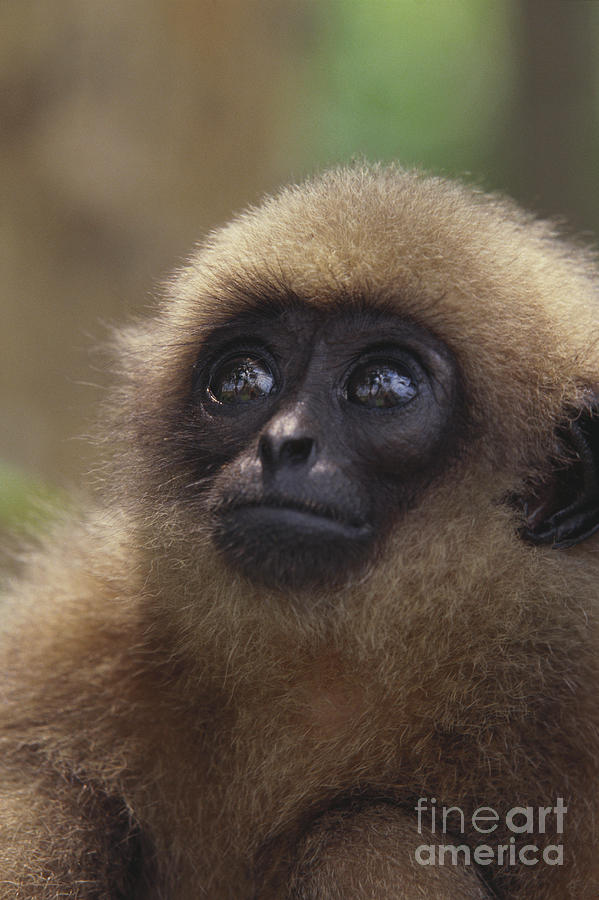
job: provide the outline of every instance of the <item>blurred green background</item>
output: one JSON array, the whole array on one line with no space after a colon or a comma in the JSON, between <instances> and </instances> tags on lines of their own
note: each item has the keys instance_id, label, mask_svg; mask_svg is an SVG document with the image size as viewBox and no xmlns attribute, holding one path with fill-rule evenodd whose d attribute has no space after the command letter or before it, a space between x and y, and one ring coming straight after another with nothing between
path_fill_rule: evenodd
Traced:
<instances>
[{"instance_id":1,"label":"blurred green background","mask_svg":"<svg viewBox=\"0 0 599 900\"><path fill-rule=\"evenodd\" d=\"M0 533L12 532L66 498L94 467L95 449L84 440L112 375L94 349L107 338L107 324L122 322L148 305L160 282L202 234L266 192L324 166L362 156L422 166L510 193L541 214L562 218L575 233L590 239L599 231L599 2L582 0L223 0L4 0L0 9L0 182L2 190L0 377Z\"/></svg>"}]
</instances>

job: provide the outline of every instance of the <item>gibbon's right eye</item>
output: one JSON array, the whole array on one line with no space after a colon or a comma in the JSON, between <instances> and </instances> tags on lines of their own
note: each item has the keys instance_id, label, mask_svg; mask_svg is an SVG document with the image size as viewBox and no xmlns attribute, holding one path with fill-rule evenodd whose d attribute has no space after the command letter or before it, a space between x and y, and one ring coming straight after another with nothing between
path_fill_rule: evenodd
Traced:
<instances>
[{"instance_id":1,"label":"gibbon's right eye","mask_svg":"<svg viewBox=\"0 0 599 900\"><path fill-rule=\"evenodd\" d=\"M246 404L266 398L276 389L276 382L271 368L263 358L241 354L227 359L215 366L212 372L207 387L208 398L212 401L223 405Z\"/></svg>"}]
</instances>

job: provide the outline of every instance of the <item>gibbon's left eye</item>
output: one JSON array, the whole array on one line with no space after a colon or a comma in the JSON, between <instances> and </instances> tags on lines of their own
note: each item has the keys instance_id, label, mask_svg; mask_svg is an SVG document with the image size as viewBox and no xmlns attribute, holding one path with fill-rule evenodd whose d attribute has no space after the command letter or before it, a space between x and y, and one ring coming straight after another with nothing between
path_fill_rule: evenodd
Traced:
<instances>
[{"instance_id":1,"label":"gibbon's left eye","mask_svg":"<svg viewBox=\"0 0 599 900\"><path fill-rule=\"evenodd\" d=\"M224 404L246 404L269 396L276 387L274 376L269 366L264 359L247 355L240 355L227 359L216 367L211 374L208 385L208 394L211 400Z\"/></svg>"},{"instance_id":2,"label":"gibbon's left eye","mask_svg":"<svg viewBox=\"0 0 599 900\"><path fill-rule=\"evenodd\" d=\"M346 390L346 398L353 403L371 409L385 409L404 405L411 401L418 393L417 385L408 369L395 361L380 361L372 360L365 363L359 364L352 372L348 380Z\"/></svg>"}]
</instances>

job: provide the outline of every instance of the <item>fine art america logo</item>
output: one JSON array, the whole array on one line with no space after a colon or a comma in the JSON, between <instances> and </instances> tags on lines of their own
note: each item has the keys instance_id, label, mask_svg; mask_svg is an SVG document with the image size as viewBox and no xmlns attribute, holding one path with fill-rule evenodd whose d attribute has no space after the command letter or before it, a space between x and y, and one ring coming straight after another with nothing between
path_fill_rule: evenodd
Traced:
<instances>
[{"instance_id":1,"label":"fine art america logo","mask_svg":"<svg viewBox=\"0 0 599 900\"><path fill-rule=\"evenodd\" d=\"M544 834L548 831L557 834L563 834L564 816L567 810L562 798L558 796L555 806L514 806L502 817L493 807L483 806L476 808L469 820L472 826L468 830L484 835L493 833L500 825L504 825L511 834L507 843L493 845L484 843L471 847L465 844L446 843L434 844L421 844L414 851L415 860L421 865L486 865L513 866L519 864L530 866L543 862L548 865L563 865L563 844L550 844L539 847L535 841L535 836ZM415 808L418 819L418 833L422 836L423 820L427 835L465 834L466 817L462 808L455 806L437 808L436 799L420 797ZM516 844L516 836L530 835L529 842Z\"/></svg>"}]
</instances>

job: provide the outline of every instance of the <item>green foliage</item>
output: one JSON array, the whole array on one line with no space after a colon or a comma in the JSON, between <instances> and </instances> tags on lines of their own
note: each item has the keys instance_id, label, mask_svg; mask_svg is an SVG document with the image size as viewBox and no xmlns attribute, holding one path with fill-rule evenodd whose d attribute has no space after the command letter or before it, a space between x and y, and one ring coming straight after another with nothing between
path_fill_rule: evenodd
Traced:
<instances>
[{"instance_id":1,"label":"green foliage","mask_svg":"<svg viewBox=\"0 0 599 900\"><path fill-rule=\"evenodd\" d=\"M4 462L0 462L0 530L5 533L29 532L42 529L52 518L60 508L64 508L65 502L64 497L56 490Z\"/></svg>"},{"instance_id":2,"label":"green foliage","mask_svg":"<svg viewBox=\"0 0 599 900\"><path fill-rule=\"evenodd\" d=\"M505 126L510 95L515 79L514 51L509 32L511 4L461 0L444 3L427 0L333 0L321 25L326 28L314 61L315 94L321 98L311 111L314 154L321 165L358 156L386 160L394 159L448 172L461 172L487 166L499 143L497 136Z\"/></svg>"}]
</instances>

